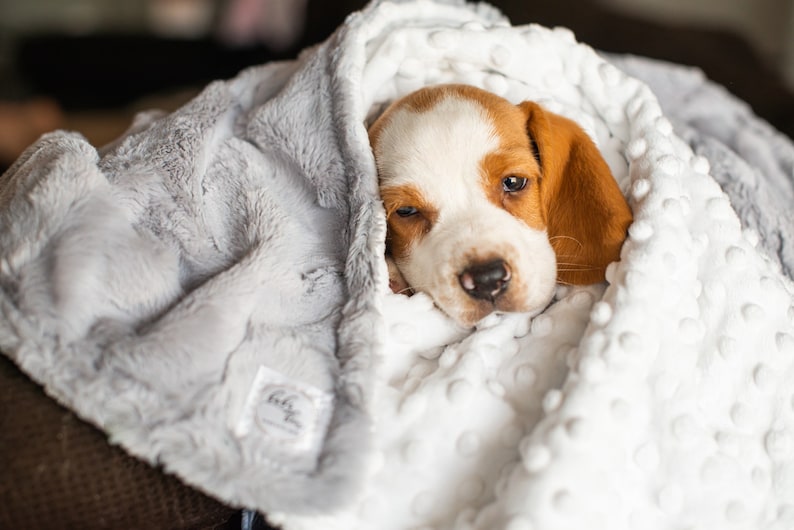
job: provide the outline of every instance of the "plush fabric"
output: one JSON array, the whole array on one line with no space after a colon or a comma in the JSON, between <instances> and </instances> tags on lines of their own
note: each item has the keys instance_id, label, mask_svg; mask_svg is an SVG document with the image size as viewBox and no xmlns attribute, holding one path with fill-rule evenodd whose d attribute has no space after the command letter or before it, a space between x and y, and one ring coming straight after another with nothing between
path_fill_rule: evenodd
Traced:
<instances>
[{"instance_id":1,"label":"plush fabric","mask_svg":"<svg viewBox=\"0 0 794 530\"><path fill-rule=\"evenodd\" d=\"M0 193L0 349L53 396L105 431L110 441L226 502L259 510L284 528L624 528L737 527L780 529L794 525L794 338L791 272L791 144L691 71L632 58L602 58L564 29L513 27L487 4L418 2L374 3L350 17L329 41L293 61L252 68L231 81L213 83L191 103L169 115L143 114L128 135L99 152L73 133L54 133L34 145L3 178ZM559 289L554 303L540 315L493 316L471 330L458 329L422 294L409 298L388 292L383 255L385 225L365 126L389 101L418 87L439 82L469 82L517 102L530 98L581 123L601 149L636 216L619 262L609 266L606 285Z\"/></svg>"},{"instance_id":2,"label":"plush fabric","mask_svg":"<svg viewBox=\"0 0 794 530\"><path fill-rule=\"evenodd\" d=\"M214 83L190 103L167 117L152 112L139 117L130 132L100 153L77 134L59 131L41 138L5 174L0 199L1 299L0 348L54 397L106 431L110 441L231 504L309 513L339 504L354 492L368 445L369 420L363 408L371 380L369 360L377 345L376 285L380 282L383 227L364 126L348 127L353 92L345 75L331 75L335 46L330 43L297 61L252 68L231 81ZM255 380L262 366L284 378L283 386L313 389L321 397L307 400L304 430L285 443L282 436L267 436L251 424L258 398Z\"/></svg>"},{"instance_id":3,"label":"plush fabric","mask_svg":"<svg viewBox=\"0 0 794 530\"><path fill-rule=\"evenodd\" d=\"M790 139L756 117L748 105L730 94L726 89L707 80L699 69L638 57L609 55L608 59L622 70L648 84L658 99L664 113L674 126L675 132L691 146L693 152L711 161L710 175L717 181L728 196L743 226L758 233L760 246L768 257L780 265L784 273L790 278L794 277L794 211L788 207L794 194L794 153Z\"/></svg>"}]
</instances>

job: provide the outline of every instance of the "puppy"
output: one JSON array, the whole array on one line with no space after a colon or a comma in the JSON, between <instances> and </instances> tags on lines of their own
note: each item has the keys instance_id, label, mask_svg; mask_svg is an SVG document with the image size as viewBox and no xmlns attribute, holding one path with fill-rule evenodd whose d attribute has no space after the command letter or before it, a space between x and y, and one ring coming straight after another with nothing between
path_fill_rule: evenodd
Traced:
<instances>
[{"instance_id":1,"label":"puppy","mask_svg":"<svg viewBox=\"0 0 794 530\"><path fill-rule=\"evenodd\" d=\"M608 166L587 134L574 122L528 101L515 105L491 93L467 85L438 85L418 90L393 103L370 127L369 135L377 166L380 191L387 217L387 256L390 260L390 280L392 291L425 291L441 309L462 326L470 327L492 312L538 312L549 304L557 284L589 284L603 281L607 265L618 258L632 214Z\"/></svg>"}]
</instances>

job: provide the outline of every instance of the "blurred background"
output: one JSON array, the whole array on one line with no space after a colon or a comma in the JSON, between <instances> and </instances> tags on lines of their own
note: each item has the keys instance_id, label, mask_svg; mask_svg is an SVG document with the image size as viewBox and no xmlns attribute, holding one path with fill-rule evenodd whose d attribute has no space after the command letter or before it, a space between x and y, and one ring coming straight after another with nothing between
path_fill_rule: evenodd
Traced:
<instances>
[{"instance_id":1,"label":"blurred background","mask_svg":"<svg viewBox=\"0 0 794 530\"><path fill-rule=\"evenodd\" d=\"M210 80L231 77L244 67L294 55L302 48L327 38L349 13L366 5L364 0L0 0L0 171L43 132L59 127L81 131L95 145L106 143L124 131L135 111L155 107L171 110L186 101ZM794 131L794 0L558 0L552 1L496 0L489 2L501 9L515 24L535 22L548 26L567 26L575 32L578 39L604 51L642 55L700 67L706 74L752 106L756 113L793 138Z\"/></svg>"}]
</instances>

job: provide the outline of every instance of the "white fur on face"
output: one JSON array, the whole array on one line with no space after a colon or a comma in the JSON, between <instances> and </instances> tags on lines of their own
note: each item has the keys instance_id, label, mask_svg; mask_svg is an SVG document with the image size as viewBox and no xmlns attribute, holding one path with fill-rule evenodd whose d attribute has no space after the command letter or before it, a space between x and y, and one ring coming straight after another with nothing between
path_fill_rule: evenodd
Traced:
<instances>
[{"instance_id":1,"label":"white fur on face","mask_svg":"<svg viewBox=\"0 0 794 530\"><path fill-rule=\"evenodd\" d=\"M481 164L483 157L499 148L500 139L485 110L476 102L465 98L447 97L426 111L416 112L406 108L397 109L380 135L376 154L382 189L406 186L416 189L437 214L428 232L411 241L405 254L395 257L396 263L409 285L430 295L439 307L462 325L471 326L491 312L529 312L541 310L550 301L556 281L556 258L545 231L534 228L487 199ZM501 258L510 265L512 276L508 289L493 303L472 298L461 287L458 277L468 266Z\"/></svg>"}]
</instances>

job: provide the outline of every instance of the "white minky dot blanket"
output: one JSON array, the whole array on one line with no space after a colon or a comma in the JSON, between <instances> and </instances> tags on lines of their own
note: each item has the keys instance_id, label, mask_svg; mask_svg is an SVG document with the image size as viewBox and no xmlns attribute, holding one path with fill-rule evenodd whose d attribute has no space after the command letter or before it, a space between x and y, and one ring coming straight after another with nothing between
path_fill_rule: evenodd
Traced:
<instances>
[{"instance_id":1,"label":"white minky dot blanket","mask_svg":"<svg viewBox=\"0 0 794 530\"><path fill-rule=\"evenodd\" d=\"M513 26L488 5L425 1L375 2L349 18L327 42L290 61L251 68L230 81L212 83L200 96L172 114L144 113L125 136L98 151L75 133L58 132L40 139L0 180L0 349L56 398L105 431L110 441L226 502L262 511L284 529L642 529L723 528L781 530L794 528L794 322L793 251L794 147L739 102L692 70L630 57L603 58L564 29ZM559 289L552 305L539 315L490 316L473 331L456 328L422 293L410 298L389 293L383 255L385 224L365 125L391 100L419 87L439 82L471 83L515 101L534 99L580 123L595 139L636 216L619 261L609 266L606 285Z\"/></svg>"}]
</instances>

